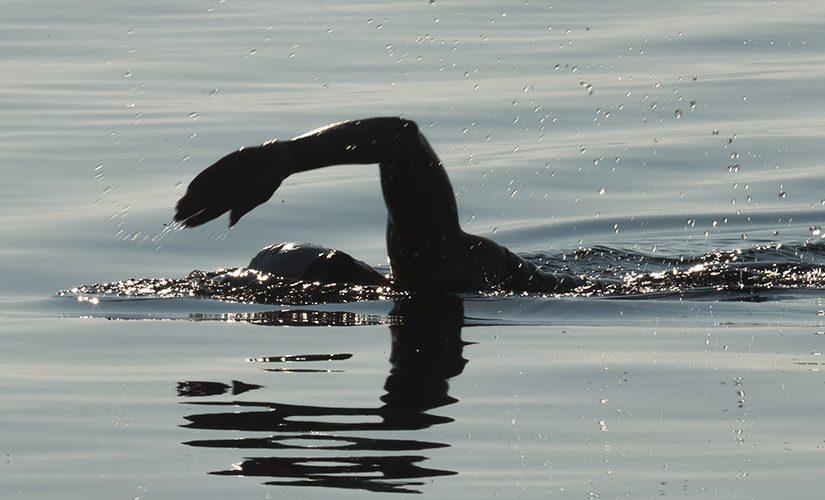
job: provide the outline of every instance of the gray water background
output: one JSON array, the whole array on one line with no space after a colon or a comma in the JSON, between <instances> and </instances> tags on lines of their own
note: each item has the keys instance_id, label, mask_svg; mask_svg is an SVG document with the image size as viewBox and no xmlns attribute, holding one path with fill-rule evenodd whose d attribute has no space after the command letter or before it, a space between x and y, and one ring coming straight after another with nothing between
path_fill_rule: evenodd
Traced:
<instances>
[{"instance_id":1,"label":"gray water background","mask_svg":"<svg viewBox=\"0 0 825 500\"><path fill-rule=\"evenodd\" d=\"M227 234L226 220L157 238L192 175L236 147L304 132L333 121L375 115L403 115L417 121L449 169L465 228L524 252L562 252L599 245L673 257L773 243L794 244L818 239L825 196L822 175L825 44L825 9L820 2L474 2L281 3L231 0L220 2L7 2L2 18L0 96L0 273L0 388L0 496L11 498L328 498L333 495L364 498L362 489L265 485L295 478L211 476L253 457L312 457L346 462L354 456L391 457L391 451L321 451L302 441L292 450L198 447L183 443L274 434L182 428L193 414L221 411L191 401L261 401L318 407L377 407L389 369L390 337L387 325L266 327L235 321L240 313L273 308L202 300L83 302L53 294L74 285L139 277L184 277L190 270L242 266L261 246L278 241L306 241L344 250L374 265L385 265L384 212L374 167L341 167L298 176ZM822 293L805 290L758 303L637 299L473 298L465 301L465 370L448 383L456 403L429 411L453 421L418 430L364 431L366 436L442 443L442 447L403 454L427 457L419 466L455 473L415 479L361 481L358 485L408 482L393 499L420 492L435 498L646 498L657 496L752 499L818 495L823 464ZM350 359L306 363L316 372L269 372L247 358L311 353L350 353ZM249 393L189 399L176 390L181 381L235 381L264 386ZM393 304L378 302L314 306L385 318Z\"/></svg>"}]
</instances>

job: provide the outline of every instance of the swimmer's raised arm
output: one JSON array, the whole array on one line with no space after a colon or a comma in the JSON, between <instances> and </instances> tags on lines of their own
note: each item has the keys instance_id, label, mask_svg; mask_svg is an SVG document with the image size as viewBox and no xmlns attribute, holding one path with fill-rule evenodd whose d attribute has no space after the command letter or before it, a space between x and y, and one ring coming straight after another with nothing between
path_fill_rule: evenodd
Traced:
<instances>
[{"instance_id":1,"label":"swimmer's raised arm","mask_svg":"<svg viewBox=\"0 0 825 500\"><path fill-rule=\"evenodd\" d=\"M361 120L338 123L308 133L289 141L272 141L259 146L243 148L224 157L203 171L190 183L184 196L177 202L175 220L189 227L201 225L229 211L231 227L244 215L270 198L285 178L294 173L340 164L397 164L415 162L421 150L432 155L432 161L439 161L419 135L417 126L413 122L399 118L370 118ZM446 194L453 199L451 187Z\"/></svg>"}]
</instances>

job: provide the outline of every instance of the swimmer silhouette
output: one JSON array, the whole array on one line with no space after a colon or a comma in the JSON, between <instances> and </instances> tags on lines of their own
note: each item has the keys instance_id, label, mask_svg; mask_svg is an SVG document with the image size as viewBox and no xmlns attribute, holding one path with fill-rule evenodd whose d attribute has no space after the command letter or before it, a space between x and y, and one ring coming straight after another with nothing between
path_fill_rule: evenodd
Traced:
<instances>
[{"instance_id":1,"label":"swimmer silhouette","mask_svg":"<svg viewBox=\"0 0 825 500\"><path fill-rule=\"evenodd\" d=\"M380 117L338 123L321 128L287 141L271 141L259 146L242 148L222 158L195 177L176 206L175 220L188 227L199 226L230 211L230 227L252 209L268 200L287 177L297 173L340 164L378 164L383 195L388 212L386 239L393 287L401 290L458 292L492 290L547 292L567 292L580 284L578 278L560 273L548 273L487 238L466 233L460 228L454 191L442 163L413 121L395 117ZM343 253L321 247L281 244L263 249L250 264L251 268L293 278L327 282L343 282L359 284L383 284L386 279L363 263Z\"/></svg>"}]
</instances>

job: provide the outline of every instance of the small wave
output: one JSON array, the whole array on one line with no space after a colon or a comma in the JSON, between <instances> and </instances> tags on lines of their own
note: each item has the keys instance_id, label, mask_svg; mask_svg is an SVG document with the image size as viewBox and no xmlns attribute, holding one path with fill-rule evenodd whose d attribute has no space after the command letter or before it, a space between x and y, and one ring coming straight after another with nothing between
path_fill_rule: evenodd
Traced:
<instances>
[{"instance_id":1,"label":"small wave","mask_svg":"<svg viewBox=\"0 0 825 500\"><path fill-rule=\"evenodd\" d=\"M575 291L574 295L624 297L640 296L649 298L673 296L688 297L696 299L728 297L746 300L748 295L763 294L767 291L816 290L825 288L825 244L807 242L799 244L785 244L775 243L731 250L717 250L696 256L654 254L608 247L581 248L570 254L552 255L537 253L527 255L528 260L544 267L562 269L584 279L588 284Z\"/></svg>"}]
</instances>

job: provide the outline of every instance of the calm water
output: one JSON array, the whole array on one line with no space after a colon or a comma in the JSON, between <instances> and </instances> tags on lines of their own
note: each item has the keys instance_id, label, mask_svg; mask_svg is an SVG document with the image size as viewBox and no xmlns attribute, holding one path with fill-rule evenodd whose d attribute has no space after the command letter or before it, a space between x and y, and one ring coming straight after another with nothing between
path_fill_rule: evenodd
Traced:
<instances>
[{"instance_id":1,"label":"calm water","mask_svg":"<svg viewBox=\"0 0 825 500\"><path fill-rule=\"evenodd\" d=\"M272 2L230 0L210 2L12 2L3 10L0 90L0 239L0 387L0 497L17 498L308 498L427 495L436 498L769 498L819 495L825 463L821 359L825 341L824 269L825 182L822 177L825 95L825 7L819 2L514 2L388 2L276 4ZM417 121L449 168L465 227L554 266L635 285L603 297L462 296L295 305L239 303L192 298L55 296L58 289L137 278L183 279L191 272L243 266L258 249L275 241L306 241L341 249L378 267L385 266L384 211L374 167L341 167L290 178L272 200L227 232L225 219L157 239L186 183L201 169L238 146L292 136L335 120L399 113Z\"/></svg>"}]
</instances>

